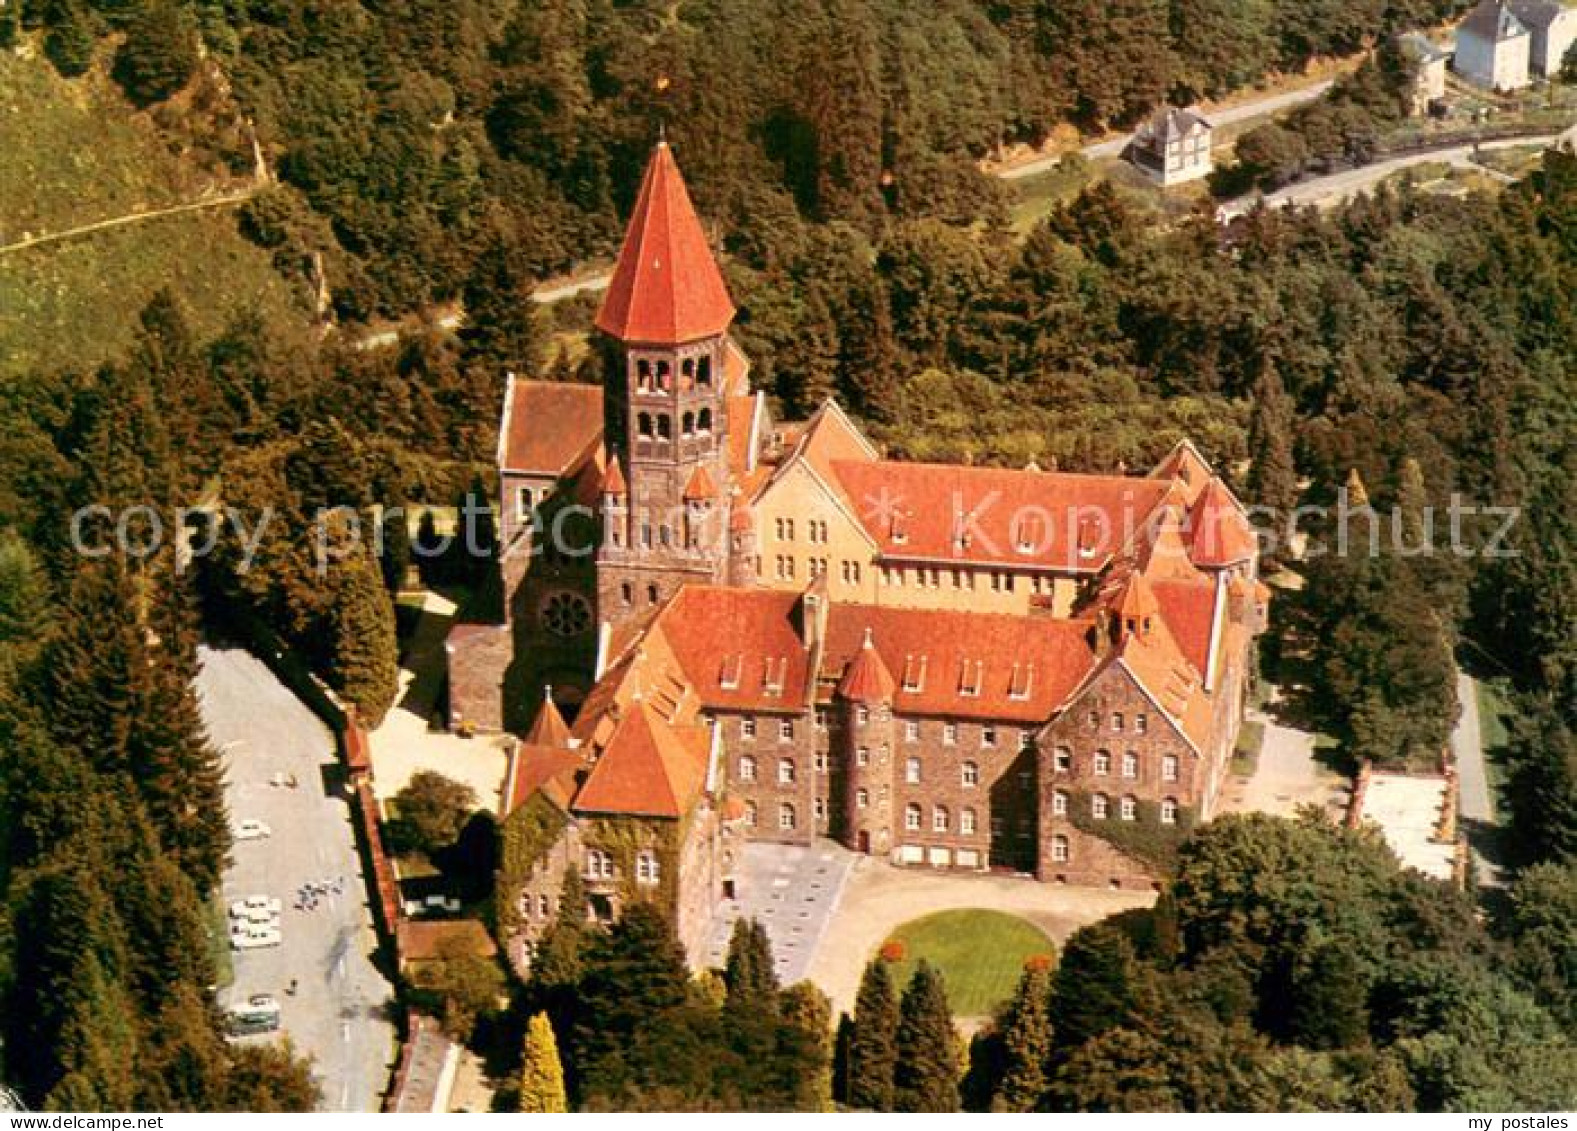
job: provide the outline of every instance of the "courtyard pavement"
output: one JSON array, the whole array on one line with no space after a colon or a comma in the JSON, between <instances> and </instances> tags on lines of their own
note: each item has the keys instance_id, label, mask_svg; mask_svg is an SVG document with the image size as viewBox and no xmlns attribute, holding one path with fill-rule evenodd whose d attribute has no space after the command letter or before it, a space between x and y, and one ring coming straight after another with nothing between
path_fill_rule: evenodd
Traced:
<instances>
[{"instance_id":1,"label":"courtyard pavement","mask_svg":"<svg viewBox=\"0 0 1577 1131\"><path fill-rule=\"evenodd\" d=\"M232 823L257 818L272 827L269 838L236 842L223 882L224 905L252 895L266 895L282 901L282 946L233 953L234 981L219 997L226 1008L260 992L274 995L282 1005L282 1028L299 1051L311 1057L324 1111L378 1111L396 1049L391 987L373 963L376 942L333 734L255 657L240 648L201 647L197 687L203 719L224 761L227 803ZM341 893L323 896L312 912L296 908L296 891L308 880L344 878ZM297 784L271 784L276 774Z\"/></svg>"},{"instance_id":2,"label":"courtyard pavement","mask_svg":"<svg viewBox=\"0 0 1577 1131\"><path fill-rule=\"evenodd\" d=\"M434 770L472 787L480 807L496 814L507 767L506 739L498 737L462 738L447 731L437 709L446 670L445 638L454 618L455 604L436 594L426 593L421 619L401 661L398 698L380 726L369 735L376 797L382 801L399 792L419 770Z\"/></svg>"},{"instance_id":3,"label":"courtyard pavement","mask_svg":"<svg viewBox=\"0 0 1577 1131\"><path fill-rule=\"evenodd\" d=\"M877 859L859 856L824 841L817 841L816 853L831 853L835 864L841 860L845 878L829 904L826 925L805 953L807 977L830 996L835 1010L851 1010L864 966L896 928L916 918L939 911L980 908L1016 914L1040 927L1059 945L1076 929L1121 911L1151 905L1156 897L1150 892L1087 889L1041 883L1029 877L939 872L921 868L900 868ZM791 906L797 890L792 885L785 890L785 903ZM770 919L768 923L776 954L779 938ZM775 846L751 845L771 850Z\"/></svg>"},{"instance_id":4,"label":"courtyard pavement","mask_svg":"<svg viewBox=\"0 0 1577 1131\"><path fill-rule=\"evenodd\" d=\"M777 975L781 983L787 986L806 978L812 959L838 906L855 855L833 841L819 840L811 847L752 842L744 846L736 879L740 898L725 903L707 955L707 965L721 968L726 962L728 942L736 920L755 918L764 925L771 939Z\"/></svg>"},{"instance_id":5,"label":"courtyard pavement","mask_svg":"<svg viewBox=\"0 0 1577 1131\"><path fill-rule=\"evenodd\" d=\"M1255 773L1248 779L1230 777L1223 788L1218 810L1226 812L1261 812L1290 818L1301 804L1320 805L1333 815L1344 813L1350 797L1350 782L1316 760L1315 735L1282 725L1261 712L1250 710L1246 718L1265 724L1265 733Z\"/></svg>"}]
</instances>

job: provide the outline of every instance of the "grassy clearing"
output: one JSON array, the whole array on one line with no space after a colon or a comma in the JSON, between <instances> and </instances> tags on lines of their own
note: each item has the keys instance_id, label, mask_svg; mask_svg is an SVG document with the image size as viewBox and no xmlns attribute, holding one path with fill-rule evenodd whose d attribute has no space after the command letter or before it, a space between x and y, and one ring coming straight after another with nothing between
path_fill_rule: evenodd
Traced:
<instances>
[{"instance_id":1,"label":"grassy clearing","mask_svg":"<svg viewBox=\"0 0 1577 1131\"><path fill-rule=\"evenodd\" d=\"M1485 681L1475 681L1486 775L1488 780L1491 803L1499 810L1506 786L1508 773L1507 756L1511 739L1509 722L1516 714L1503 685Z\"/></svg>"},{"instance_id":2,"label":"grassy clearing","mask_svg":"<svg viewBox=\"0 0 1577 1131\"><path fill-rule=\"evenodd\" d=\"M1015 233L1023 237L1056 206L1070 200L1099 177L1101 162L1092 162L1076 154L1066 157L1057 165L1047 171L1013 182L1018 198L1011 210L1011 225Z\"/></svg>"},{"instance_id":3,"label":"grassy clearing","mask_svg":"<svg viewBox=\"0 0 1577 1131\"><path fill-rule=\"evenodd\" d=\"M30 370L95 365L122 352L131 339L139 313L158 288L168 286L184 303L198 337L210 336L241 310L258 310L269 321L301 318L305 307L274 269L267 254L240 237L232 210L158 218L0 257L0 380ZM236 188L169 150L145 115L137 114L98 69L73 82L62 79L45 60L0 52L0 215L0 244L196 200L207 193Z\"/></svg>"},{"instance_id":4,"label":"grassy clearing","mask_svg":"<svg viewBox=\"0 0 1577 1131\"><path fill-rule=\"evenodd\" d=\"M1235 776L1250 777L1255 772L1265 737L1265 723L1249 719L1243 723L1239 733L1237 744L1231 760L1231 771Z\"/></svg>"},{"instance_id":5,"label":"grassy clearing","mask_svg":"<svg viewBox=\"0 0 1577 1131\"><path fill-rule=\"evenodd\" d=\"M907 982L920 959L925 959L941 972L953 1012L960 1017L985 1016L1011 997L1028 958L1055 953L1053 943L1038 927L1015 915L983 909L942 911L907 923L893 932L888 941L902 944L903 958L892 964L891 973L900 990Z\"/></svg>"}]
</instances>

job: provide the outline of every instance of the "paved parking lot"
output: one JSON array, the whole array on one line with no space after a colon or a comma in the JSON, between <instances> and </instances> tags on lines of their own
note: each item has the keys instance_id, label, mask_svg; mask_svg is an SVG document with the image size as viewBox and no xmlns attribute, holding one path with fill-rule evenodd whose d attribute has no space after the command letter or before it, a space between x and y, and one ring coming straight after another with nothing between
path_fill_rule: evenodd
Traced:
<instances>
[{"instance_id":1,"label":"paved parking lot","mask_svg":"<svg viewBox=\"0 0 1577 1131\"><path fill-rule=\"evenodd\" d=\"M725 905L724 917L716 929L707 963L720 968L726 960L728 942L735 920L754 917L765 926L772 942L776 969L781 984L788 985L806 978L814 955L839 904L855 856L837 844L823 840L808 848L755 842L745 844L736 878L740 898Z\"/></svg>"},{"instance_id":2,"label":"paved parking lot","mask_svg":"<svg viewBox=\"0 0 1577 1131\"><path fill-rule=\"evenodd\" d=\"M340 785L339 766L331 733L258 659L241 649L203 647L197 682L203 717L226 766L226 793L232 824L251 818L265 822L273 832L268 838L237 842L222 886L225 904L256 894L279 898L283 904L281 947L233 953L235 981L220 997L224 1007L258 993L271 993L281 1000L284 1030L298 1050L311 1056L322 1093L323 1111L378 1111L395 1052L395 1031L388 1017L392 989L370 960L375 942L348 803ZM296 907L296 891L308 880L344 878L342 894L322 896L314 911ZM270 784L274 775L294 776L296 786ZM296 993L285 992L294 979Z\"/></svg>"}]
</instances>

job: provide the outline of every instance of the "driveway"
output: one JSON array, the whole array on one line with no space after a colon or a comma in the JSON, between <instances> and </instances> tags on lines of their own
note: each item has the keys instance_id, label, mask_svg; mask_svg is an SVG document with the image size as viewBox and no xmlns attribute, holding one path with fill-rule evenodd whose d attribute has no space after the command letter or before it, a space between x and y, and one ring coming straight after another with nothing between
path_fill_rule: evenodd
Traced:
<instances>
[{"instance_id":1,"label":"driveway","mask_svg":"<svg viewBox=\"0 0 1577 1131\"><path fill-rule=\"evenodd\" d=\"M956 909L991 909L1017 914L1040 927L1059 945L1076 929L1122 911L1153 904L1154 893L1070 887L1043 883L1027 877L953 874L918 868L900 868L870 857L854 856L842 894L809 964L809 978L830 996L835 1010L852 1010L863 968L896 927L932 912Z\"/></svg>"},{"instance_id":2,"label":"driveway","mask_svg":"<svg viewBox=\"0 0 1577 1131\"><path fill-rule=\"evenodd\" d=\"M1497 867L1486 857L1485 850L1496 857L1496 813L1487 772L1476 682L1468 675L1458 672L1457 695L1461 710L1451 737L1451 745L1459 780L1459 813L1474 856L1480 885L1499 886L1504 882Z\"/></svg>"},{"instance_id":3,"label":"driveway","mask_svg":"<svg viewBox=\"0 0 1577 1131\"><path fill-rule=\"evenodd\" d=\"M273 830L268 838L237 842L222 884L225 904L253 895L275 896L284 904L281 947L233 953L235 981L219 998L223 1007L258 993L272 993L282 1004L282 1027L299 1051L311 1056L325 1111L378 1111L397 1043L389 1018L391 987L373 964L375 938L334 740L329 730L255 657L242 649L202 647L197 685L203 718L225 764L227 802L233 822L260 819ZM342 893L323 896L311 911L296 907L296 891L308 880L343 878ZM295 786L270 784L275 774L295 778Z\"/></svg>"}]
</instances>

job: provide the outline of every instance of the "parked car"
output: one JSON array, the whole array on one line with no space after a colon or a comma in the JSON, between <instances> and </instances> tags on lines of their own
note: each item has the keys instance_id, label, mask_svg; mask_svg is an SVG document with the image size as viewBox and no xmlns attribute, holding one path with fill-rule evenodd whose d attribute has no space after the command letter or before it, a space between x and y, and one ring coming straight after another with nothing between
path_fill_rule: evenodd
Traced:
<instances>
[{"instance_id":1,"label":"parked car","mask_svg":"<svg viewBox=\"0 0 1577 1131\"><path fill-rule=\"evenodd\" d=\"M230 904L229 913L233 919L253 919L256 915L261 914L272 917L282 914L283 907L281 899L260 895L253 895Z\"/></svg>"},{"instance_id":2,"label":"parked car","mask_svg":"<svg viewBox=\"0 0 1577 1131\"><path fill-rule=\"evenodd\" d=\"M230 939L232 948L238 950L266 948L281 945L282 941L282 933L277 926L260 927L248 924L232 928Z\"/></svg>"},{"instance_id":3,"label":"parked car","mask_svg":"<svg viewBox=\"0 0 1577 1131\"><path fill-rule=\"evenodd\" d=\"M234 835L236 840L248 840L265 838L271 836L272 831L269 825L261 820L249 819L240 822L236 827Z\"/></svg>"},{"instance_id":4,"label":"parked car","mask_svg":"<svg viewBox=\"0 0 1577 1131\"><path fill-rule=\"evenodd\" d=\"M228 1016L228 1029L232 1036L271 1032L280 1028L281 1011L279 1003L272 995L258 994L251 997L244 1003L230 1008Z\"/></svg>"}]
</instances>

